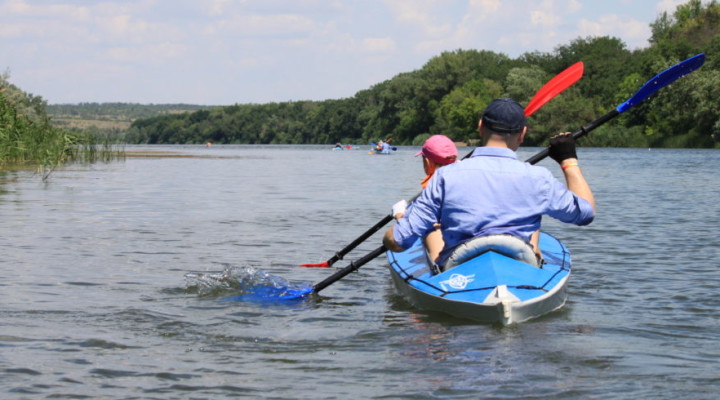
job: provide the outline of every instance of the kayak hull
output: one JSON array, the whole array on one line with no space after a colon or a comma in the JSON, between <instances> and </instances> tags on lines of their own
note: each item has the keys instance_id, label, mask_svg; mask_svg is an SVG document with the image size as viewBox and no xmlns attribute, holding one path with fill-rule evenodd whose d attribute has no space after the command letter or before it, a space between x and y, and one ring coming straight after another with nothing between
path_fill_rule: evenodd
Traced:
<instances>
[{"instance_id":1,"label":"kayak hull","mask_svg":"<svg viewBox=\"0 0 720 400\"><path fill-rule=\"evenodd\" d=\"M546 263L541 268L489 251L440 274L432 274L428 258L420 240L403 253L387 252L392 279L397 290L416 307L425 310L442 312L461 318L490 323L498 322L504 325L526 321L562 308L567 299L567 285L571 271L570 254L562 243L551 235L541 233L540 244Z\"/></svg>"}]
</instances>

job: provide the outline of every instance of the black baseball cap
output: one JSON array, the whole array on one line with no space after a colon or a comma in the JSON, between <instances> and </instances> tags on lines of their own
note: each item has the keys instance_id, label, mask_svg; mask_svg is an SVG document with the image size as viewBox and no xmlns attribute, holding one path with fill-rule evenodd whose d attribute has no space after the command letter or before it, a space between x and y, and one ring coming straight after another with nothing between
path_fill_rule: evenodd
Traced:
<instances>
[{"instance_id":1,"label":"black baseball cap","mask_svg":"<svg viewBox=\"0 0 720 400\"><path fill-rule=\"evenodd\" d=\"M494 132L502 134L512 134L521 132L525 126L526 120L523 107L515 101L509 98L501 98L492 101L483 112L482 121L484 127Z\"/></svg>"}]
</instances>

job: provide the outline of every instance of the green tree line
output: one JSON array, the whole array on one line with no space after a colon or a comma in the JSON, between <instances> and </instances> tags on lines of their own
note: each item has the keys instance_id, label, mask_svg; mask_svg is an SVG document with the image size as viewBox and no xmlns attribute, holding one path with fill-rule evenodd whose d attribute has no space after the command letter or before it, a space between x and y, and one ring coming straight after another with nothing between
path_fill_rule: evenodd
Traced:
<instances>
[{"instance_id":1,"label":"green tree line","mask_svg":"<svg viewBox=\"0 0 720 400\"><path fill-rule=\"evenodd\" d=\"M673 14L663 13L651 24L652 34L649 48L631 51L620 39L610 36L579 38L548 53L531 52L514 59L500 53L482 50L459 50L445 52L431 59L419 70L403 73L344 99L320 101L301 101L261 104L238 104L190 112L135 120L126 134L129 143L253 143L365 143L392 136L394 144L419 144L431 134L445 134L457 141L468 141L477 138L476 126L482 109L494 98L508 96L525 105L537 90L552 77L577 61L585 62L585 75L578 83L549 103L529 120L530 132L526 140L528 145L542 145L555 133L574 129L603 115L631 96L645 81L671 65L701 52L707 55L707 62L700 70L680 80L622 116L603 126L583 140L584 145L630 147L720 147L720 95L716 89L720 81L720 62L717 57L720 46L720 6L714 1L704 4L699 0L691 0L679 6Z\"/></svg>"}]
</instances>

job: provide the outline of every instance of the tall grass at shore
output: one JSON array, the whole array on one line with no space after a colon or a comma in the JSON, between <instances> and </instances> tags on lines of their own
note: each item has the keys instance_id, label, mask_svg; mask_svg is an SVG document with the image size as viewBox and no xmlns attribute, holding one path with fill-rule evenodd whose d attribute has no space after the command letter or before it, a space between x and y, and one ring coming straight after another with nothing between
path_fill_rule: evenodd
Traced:
<instances>
[{"instance_id":1,"label":"tall grass at shore","mask_svg":"<svg viewBox=\"0 0 720 400\"><path fill-rule=\"evenodd\" d=\"M124 152L110 143L108 139L100 140L98 136L90 132L77 131L73 132L52 126L44 111L44 102L41 98L26 94L8 83L6 79L0 79L0 169L14 167L36 167L45 181L56 167L68 162L87 162L108 161L124 157Z\"/></svg>"}]
</instances>

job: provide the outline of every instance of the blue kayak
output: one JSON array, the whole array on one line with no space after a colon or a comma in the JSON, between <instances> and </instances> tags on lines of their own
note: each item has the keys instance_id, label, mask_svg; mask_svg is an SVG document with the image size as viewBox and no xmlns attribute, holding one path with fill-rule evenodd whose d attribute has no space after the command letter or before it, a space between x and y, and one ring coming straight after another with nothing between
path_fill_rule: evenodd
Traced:
<instances>
[{"instance_id":1,"label":"blue kayak","mask_svg":"<svg viewBox=\"0 0 720 400\"><path fill-rule=\"evenodd\" d=\"M386 149L384 150L371 149L368 153L368 154L385 155L389 155L391 154L391 150Z\"/></svg>"},{"instance_id":2,"label":"blue kayak","mask_svg":"<svg viewBox=\"0 0 720 400\"><path fill-rule=\"evenodd\" d=\"M487 251L444 272L433 274L422 242L419 238L411 248L401 253L387 252L393 281L398 291L416 307L421 309L442 312L461 318L490 323L498 322L504 325L521 322L549 313L562 307L567 299L566 288L571 270L570 252L557 238L543 232L540 237L540 246L545 262L541 267L522 262L493 251Z\"/></svg>"}]
</instances>

